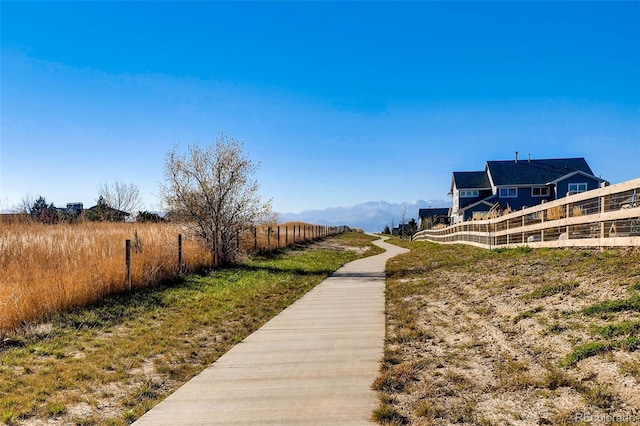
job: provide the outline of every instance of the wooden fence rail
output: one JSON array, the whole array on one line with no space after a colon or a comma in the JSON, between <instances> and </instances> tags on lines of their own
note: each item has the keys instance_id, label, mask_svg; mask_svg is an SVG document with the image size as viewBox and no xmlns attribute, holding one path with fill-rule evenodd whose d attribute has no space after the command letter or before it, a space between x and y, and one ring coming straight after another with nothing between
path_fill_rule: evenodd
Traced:
<instances>
[{"instance_id":1,"label":"wooden fence rail","mask_svg":"<svg viewBox=\"0 0 640 426\"><path fill-rule=\"evenodd\" d=\"M609 247L640 246L640 178L622 183L573 195L491 219L466 221L445 228L420 231L411 238L415 241L428 241L446 244L462 243L490 249L500 247L512 247L525 245L533 248L544 247Z\"/></svg>"}]
</instances>

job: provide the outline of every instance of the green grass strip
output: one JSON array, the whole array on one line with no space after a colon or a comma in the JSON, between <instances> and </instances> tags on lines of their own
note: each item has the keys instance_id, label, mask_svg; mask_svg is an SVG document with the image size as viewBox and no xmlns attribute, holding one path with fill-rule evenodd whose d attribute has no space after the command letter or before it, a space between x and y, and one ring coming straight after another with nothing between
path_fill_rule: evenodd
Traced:
<instances>
[{"instance_id":1,"label":"green grass strip","mask_svg":"<svg viewBox=\"0 0 640 426\"><path fill-rule=\"evenodd\" d=\"M599 327L595 331L595 333L605 338L608 338L625 335L637 335L640 331L640 322L621 322L619 323L614 323Z\"/></svg>"},{"instance_id":2,"label":"green grass strip","mask_svg":"<svg viewBox=\"0 0 640 426\"><path fill-rule=\"evenodd\" d=\"M604 342L591 342L586 344L578 346L568 355L559 364L564 367L567 366L572 366L576 364L580 361L587 358L603 353L611 349L611 344Z\"/></svg>"},{"instance_id":3,"label":"green grass strip","mask_svg":"<svg viewBox=\"0 0 640 426\"><path fill-rule=\"evenodd\" d=\"M241 265L218 270L206 275L191 275L180 281L168 282L130 293L115 295L89 306L58 315L45 324L33 325L21 334L12 336L12 346L0 346L0 423L11 425L27 422L45 423L54 417L63 424L120 425L129 424L180 385L201 371L245 337L304 294L346 262L383 251L369 245L373 237L351 233L331 238L320 247L312 246L302 249L288 249L254 258ZM108 410L93 409L90 414L74 415L73 410L80 400L92 407L109 406ZM350 250L346 247L370 247L366 252ZM112 395L112 388L118 388L118 398Z\"/></svg>"},{"instance_id":4,"label":"green grass strip","mask_svg":"<svg viewBox=\"0 0 640 426\"><path fill-rule=\"evenodd\" d=\"M516 316L513 320L514 324L519 322L519 321L524 319L533 317L536 313L543 311L543 306L538 306L530 310L522 312Z\"/></svg>"},{"instance_id":5,"label":"green grass strip","mask_svg":"<svg viewBox=\"0 0 640 426\"><path fill-rule=\"evenodd\" d=\"M534 299L538 299L552 296L559 293L568 293L574 290L579 287L579 283L575 282L566 283L557 285L545 286L535 290L532 292L526 294L520 297L525 300Z\"/></svg>"},{"instance_id":6,"label":"green grass strip","mask_svg":"<svg viewBox=\"0 0 640 426\"><path fill-rule=\"evenodd\" d=\"M636 295L627 299L607 301L592 305L581 310L581 313L592 316L609 313L627 311L640 311L640 295Z\"/></svg>"},{"instance_id":7,"label":"green grass strip","mask_svg":"<svg viewBox=\"0 0 640 426\"><path fill-rule=\"evenodd\" d=\"M618 340L611 342L591 342L577 347L560 362L560 366L565 367L574 365L584 359L617 349L621 349L629 352L633 352L640 349L640 338L632 336L622 340Z\"/></svg>"}]
</instances>

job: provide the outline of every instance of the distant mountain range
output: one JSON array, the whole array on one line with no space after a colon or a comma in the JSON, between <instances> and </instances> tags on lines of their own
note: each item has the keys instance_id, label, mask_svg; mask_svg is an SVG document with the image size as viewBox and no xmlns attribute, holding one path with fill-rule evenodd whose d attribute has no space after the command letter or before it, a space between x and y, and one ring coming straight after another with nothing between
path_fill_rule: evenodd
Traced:
<instances>
[{"instance_id":1,"label":"distant mountain range","mask_svg":"<svg viewBox=\"0 0 640 426\"><path fill-rule=\"evenodd\" d=\"M418 212L419 208L450 207L450 202L443 200L419 200L415 202L397 203L391 203L384 201L368 202L347 207L336 207L319 210L308 210L298 213L279 213L279 222L298 221L320 225L339 226L343 225L363 229L367 232L381 232L386 225L396 226L400 225L403 210L406 205L406 218L407 222L412 218L418 220ZM9 210L3 210L2 213L9 213ZM163 216L164 212L156 212Z\"/></svg>"},{"instance_id":2,"label":"distant mountain range","mask_svg":"<svg viewBox=\"0 0 640 426\"><path fill-rule=\"evenodd\" d=\"M280 213L279 218L280 222L298 221L323 225L338 226L343 225L363 229L367 232L381 232L386 225L397 226L401 221L403 210L406 205L406 219L407 223L411 218L418 220L418 212L420 208L443 207L450 207L450 202L443 200L419 200L411 203L391 203L384 201L368 202L348 207L337 207L320 210L308 210L298 213Z\"/></svg>"}]
</instances>

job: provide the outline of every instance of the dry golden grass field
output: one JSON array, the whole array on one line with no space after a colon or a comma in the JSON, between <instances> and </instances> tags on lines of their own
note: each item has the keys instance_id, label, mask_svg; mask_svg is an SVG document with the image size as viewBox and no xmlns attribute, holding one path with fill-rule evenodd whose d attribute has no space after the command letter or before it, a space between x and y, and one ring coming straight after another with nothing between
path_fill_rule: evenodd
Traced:
<instances>
[{"instance_id":1,"label":"dry golden grass field","mask_svg":"<svg viewBox=\"0 0 640 426\"><path fill-rule=\"evenodd\" d=\"M137 290L106 297L90 305L53 315L46 321L22 327L11 335L8 343L0 344L0 423L12 426L57 425L102 425L121 426L129 424L203 369L346 262L381 252L379 248L371 245L372 237L359 233L345 233L309 244L298 244L289 248L252 255L240 264L200 274L190 274L176 280Z\"/></svg>"},{"instance_id":2,"label":"dry golden grass field","mask_svg":"<svg viewBox=\"0 0 640 426\"><path fill-rule=\"evenodd\" d=\"M183 233L183 262L186 268L182 272L195 271L211 265L211 254L195 241L189 239L186 232L178 225L141 223L87 223L47 225L38 223L0 223L0 322L0 334L17 326L75 306L81 306L101 298L106 295L123 291L127 288L125 254L125 240L130 239L132 243L131 275L133 288L151 285L165 279L172 279L178 275L178 234ZM303 229L302 236L311 236L310 225L290 222L282 225L280 246L284 245L286 228L290 244L293 238L293 226ZM278 245L275 230L268 236L265 229L258 229L258 248L273 248ZM243 240L243 245L250 251L254 246L253 236L248 233Z\"/></svg>"},{"instance_id":3,"label":"dry golden grass field","mask_svg":"<svg viewBox=\"0 0 640 426\"><path fill-rule=\"evenodd\" d=\"M393 258L387 265L387 334L382 372L374 385L382 401L373 418L383 424L446 425L459 423L492 425L585 424L640 424L640 255L640 251L627 249L605 251L529 249L485 250L463 245L438 245L430 243L401 243L412 249L410 253Z\"/></svg>"}]
</instances>

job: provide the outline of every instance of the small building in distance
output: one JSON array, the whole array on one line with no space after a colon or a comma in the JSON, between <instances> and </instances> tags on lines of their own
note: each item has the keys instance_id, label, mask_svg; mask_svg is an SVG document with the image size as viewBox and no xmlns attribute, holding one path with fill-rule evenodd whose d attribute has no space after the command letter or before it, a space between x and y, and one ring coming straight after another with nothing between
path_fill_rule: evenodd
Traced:
<instances>
[{"instance_id":1,"label":"small building in distance","mask_svg":"<svg viewBox=\"0 0 640 426\"><path fill-rule=\"evenodd\" d=\"M431 229L437 226L448 226L450 223L450 208L423 208L419 210L419 221L418 225L420 230Z\"/></svg>"}]
</instances>

